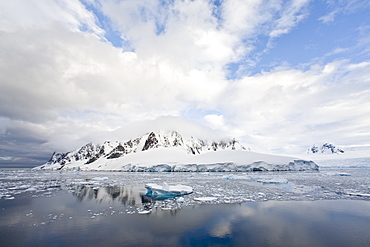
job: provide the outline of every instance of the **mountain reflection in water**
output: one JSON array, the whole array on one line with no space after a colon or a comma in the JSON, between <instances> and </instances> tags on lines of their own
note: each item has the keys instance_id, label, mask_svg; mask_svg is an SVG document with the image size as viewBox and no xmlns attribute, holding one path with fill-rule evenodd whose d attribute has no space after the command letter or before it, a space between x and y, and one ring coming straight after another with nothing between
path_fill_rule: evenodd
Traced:
<instances>
[{"instance_id":1,"label":"mountain reflection in water","mask_svg":"<svg viewBox=\"0 0 370 247\"><path fill-rule=\"evenodd\" d=\"M151 204L158 200L161 200L161 198L155 198L147 196L146 195L147 192L145 188L141 187L121 186L92 187L84 185L80 185L75 188L73 195L77 197L80 201L87 200L95 200L99 202L109 203L110 202L116 202L122 204L126 206L133 206L143 204Z\"/></svg>"},{"instance_id":2,"label":"mountain reflection in water","mask_svg":"<svg viewBox=\"0 0 370 247\"><path fill-rule=\"evenodd\" d=\"M75 196L81 201L86 200L90 200L94 199L99 202L104 202L106 203L114 201L118 202L124 205L134 206L134 205L153 202L152 198L145 196L146 190L141 187L117 186L98 187L93 187L83 185L77 186L73 194Z\"/></svg>"}]
</instances>

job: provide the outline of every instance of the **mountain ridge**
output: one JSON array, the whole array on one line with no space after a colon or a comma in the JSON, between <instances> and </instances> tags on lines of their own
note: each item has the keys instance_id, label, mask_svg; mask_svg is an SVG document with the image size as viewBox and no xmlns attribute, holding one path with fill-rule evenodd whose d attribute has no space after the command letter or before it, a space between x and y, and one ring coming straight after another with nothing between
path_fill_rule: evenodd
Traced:
<instances>
[{"instance_id":1,"label":"mountain ridge","mask_svg":"<svg viewBox=\"0 0 370 247\"><path fill-rule=\"evenodd\" d=\"M174 131L167 132L163 131L152 131L141 136L124 142L114 141L116 142L106 141L102 144L95 144L91 142L76 150L65 153L60 153L54 152L48 162L44 166L60 163L62 169L67 164L72 162L85 160L84 165L87 165L93 163L102 157L108 159L116 159L128 154L141 152L162 147L166 148L175 147L182 147L189 154L195 155L210 151L225 150L229 149L234 150L247 150L240 142L233 139L226 141L222 140L218 141L211 141L210 145L208 140L198 139L191 137L187 140L184 141L183 137L178 132Z\"/></svg>"},{"instance_id":2,"label":"mountain ridge","mask_svg":"<svg viewBox=\"0 0 370 247\"><path fill-rule=\"evenodd\" d=\"M339 154L344 153L346 152L342 149L337 147L331 143L325 142L327 143L325 143L321 145L320 146L315 144L307 150L307 154L319 154L317 153L324 154Z\"/></svg>"},{"instance_id":3,"label":"mountain ridge","mask_svg":"<svg viewBox=\"0 0 370 247\"><path fill-rule=\"evenodd\" d=\"M139 172L204 172L209 171L224 172L241 171L245 172L250 171L286 171L309 170L318 170L318 166L314 162L290 157L276 155L256 153L246 149L240 142L234 139L211 141L192 137L184 138L178 132L174 131L166 132L164 131L149 132L139 137L124 142L114 141L116 142L106 141L102 144L97 144L89 143L80 148L70 152L64 153L53 153L49 161L43 165L34 168L34 170L93 170L116 171Z\"/></svg>"}]
</instances>

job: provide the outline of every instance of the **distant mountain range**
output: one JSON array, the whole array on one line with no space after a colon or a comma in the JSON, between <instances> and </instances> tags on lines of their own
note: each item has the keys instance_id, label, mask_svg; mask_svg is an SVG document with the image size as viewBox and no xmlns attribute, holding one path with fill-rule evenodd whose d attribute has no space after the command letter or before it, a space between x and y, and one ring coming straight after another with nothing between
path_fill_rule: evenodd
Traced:
<instances>
[{"instance_id":1,"label":"distant mountain range","mask_svg":"<svg viewBox=\"0 0 370 247\"><path fill-rule=\"evenodd\" d=\"M319 145L315 144L307 150L307 154L312 155L312 154L322 156L327 156L329 157L334 155L331 154L336 154L340 156L334 156L336 157L341 157L345 158L352 157L350 158L361 157L370 157L370 146L354 146L338 147L335 145L331 143L325 143L321 145Z\"/></svg>"},{"instance_id":2,"label":"distant mountain range","mask_svg":"<svg viewBox=\"0 0 370 247\"><path fill-rule=\"evenodd\" d=\"M59 170L108 170L131 171L237 171L292 170L318 170L317 165L313 162L281 156L262 154L251 152L235 139L211 141L192 137L186 139L176 131L157 131L155 132L150 132L142 136L124 142L114 141L116 142L107 141L102 144L89 143L77 150L65 153L54 153L48 162L41 166L34 168L36 170L42 169Z\"/></svg>"},{"instance_id":3,"label":"distant mountain range","mask_svg":"<svg viewBox=\"0 0 370 247\"><path fill-rule=\"evenodd\" d=\"M338 154L346 152L342 149L338 148L332 144L330 143L325 143L321 145L317 145L315 144L310 148L307 151L308 154Z\"/></svg>"},{"instance_id":4,"label":"distant mountain range","mask_svg":"<svg viewBox=\"0 0 370 247\"><path fill-rule=\"evenodd\" d=\"M338 147L330 143L325 143L321 145L315 144L307 150L307 154L302 156L308 159L313 160L321 167L368 167L370 164L370 146L354 146Z\"/></svg>"}]
</instances>

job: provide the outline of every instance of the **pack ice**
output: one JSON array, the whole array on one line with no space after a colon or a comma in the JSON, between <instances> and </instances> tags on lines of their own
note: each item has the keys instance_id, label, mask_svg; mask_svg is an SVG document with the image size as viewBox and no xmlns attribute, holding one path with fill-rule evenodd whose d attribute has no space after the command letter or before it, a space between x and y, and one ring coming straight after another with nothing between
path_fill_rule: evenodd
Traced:
<instances>
[{"instance_id":1,"label":"pack ice","mask_svg":"<svg viewBox=\"0 0 370 247\"><path fill-rule=\"evenodd\" d=\"M208 140L198 139L191 136L186 138L175 131L168 132L162 131L148 133L140 137L123 142L115 141L116 142L107 141L102 144L96 144L90 143L74 151L66 153L54 153L46 164L34 168L34 170L73 170L100 171L155 172L230 172L236 171L238 172L259 171L293 171L318 170L318 166L312 161L290 157L257 153L248 150L235 139L212 141Z\"/></svg>"}]
</instances>

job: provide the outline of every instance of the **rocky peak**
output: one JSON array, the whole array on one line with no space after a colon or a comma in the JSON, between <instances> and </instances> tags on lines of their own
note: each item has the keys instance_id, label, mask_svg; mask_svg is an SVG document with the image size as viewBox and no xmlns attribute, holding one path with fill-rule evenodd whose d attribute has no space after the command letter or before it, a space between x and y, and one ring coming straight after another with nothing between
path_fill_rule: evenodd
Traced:
<instances>
[{"instance_id":1,"label":"rocky peak","mask_svg":"<svg viewBox=\"0 0 370 247\"><path fill-rule=\"evenodd\" d=\"M157 138L155 133L153 132L151 132L146 140L143 148L142 151L148 150L149 149L158 147L158 144L159 142Z\"/></svg>"},{"instance_id":2,"label":"rocky peak","mask_svg":"<svg viewBox=\"0 0 370 247\"><path fill-rule=\"evenodd\" d=\"M156 132L151 132L138 138L129 140L125 142L113 142L107 141L102 145L89 143L77 150L63 154L64 153L54 153L50 159L46 164L60 164L63 166L69 163L79 161L84 162L84 164L90 164L102 158L107 159L116 159L129 154L146 151L151 149L162 148L174 148L172 147L182 148L189 154L197 155L206 152L225 150L246 150L239 142L234 139L227 141L213 141L208 144L207 140L203 140L192 137L184 141L183 137L176 131L167 132L161 131Z\"/></svg>"},{"instance_id":3,"label":"rocky peak","mask_svg":"<svg viewBox=\"0 0 370 247\"><path fill-rule=\"evenodd\" d=\"M315 154L319 153L326 154L337 154L344 153L344 150L336 147L336 146L330 143L324 143L323 145L319 146L315 144L312 147L308 149L307 153L310 154Z\"/></svg>"}]
</instances>

